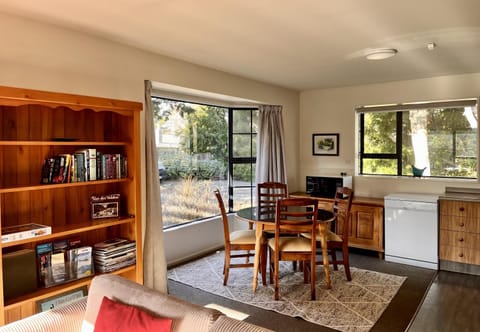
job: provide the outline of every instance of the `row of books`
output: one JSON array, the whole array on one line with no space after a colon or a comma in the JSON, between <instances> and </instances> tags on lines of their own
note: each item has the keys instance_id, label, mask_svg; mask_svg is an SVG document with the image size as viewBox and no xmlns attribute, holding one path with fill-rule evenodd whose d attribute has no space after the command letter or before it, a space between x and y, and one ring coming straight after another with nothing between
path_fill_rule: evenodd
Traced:
<instances>
[{"instance_id":1,"label":"row of books","mask_svg":"<svg viewBox=\"0 0 480 332\"><path fill-rule=\"evenodd\" d=\"M74 154L61 154L45 159L42 169L41 180L42 184L62 183L79 182L123 178L127 177L127 161L126 157L120 154L105 154L94 148L89 148L76 151Z\"/></svg>"},{"instance_id":2,"label":"row of books","mask_svg":"<svg viewBox=\"0 0 480 332\"><path fill-rule=\"evenodd\" d=\"M80 240L76 239L65 239L52 242L38 244L36 247L36 252L39 287L48 287L68 281L78 279L92 275L94 272L94 266L92 258L92 246L82 246Z\"/></svg>"},{"instance_id":3,"label":"row of books","mask_svg":"<svg viewBox=\"0 0 480 332\"><path fill-rule=\"evenodd\" d=\"M111 272L126 266L132 265L136 263L136 243L137 242L122 238L114 238L95 244L94 247L94 262L96 271L104 273L107 272Z\"/></svg>"}]
</instances>

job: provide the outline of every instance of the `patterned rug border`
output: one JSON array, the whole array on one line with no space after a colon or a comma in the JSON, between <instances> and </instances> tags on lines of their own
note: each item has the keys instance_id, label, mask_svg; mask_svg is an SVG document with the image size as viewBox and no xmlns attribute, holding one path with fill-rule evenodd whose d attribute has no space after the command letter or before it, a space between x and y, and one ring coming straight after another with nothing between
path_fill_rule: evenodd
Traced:
<instances>
[{"instance_id":1,"label":"patterned rug border","mask_svg":"<svg viewBox=\"0 0 480 332\"><path fill-rule=\"evenodd\" d=\"M303 273L292 271L291 262L282 262L280 270L280 300L275 302L273 285L267 284L267 286L259 285L256 292L252 293L251 284L253 272L251 268L231 269L227 287L223 285L223 268L224 252L221 251L174 268L168 270L168 278L192 287L236 301L273 311L292 317L299 317L309 322L346 332L361 331L369 331L384 312L405 281L408 277L394 275L351 267L352 281L347 283L342 266L336 272L331 268L332 290L327 290L324 281L323 269L318 265L317 269L316 282L317 301L310 301L310 284L303 284Z\"/></svg>"}]
</instances>

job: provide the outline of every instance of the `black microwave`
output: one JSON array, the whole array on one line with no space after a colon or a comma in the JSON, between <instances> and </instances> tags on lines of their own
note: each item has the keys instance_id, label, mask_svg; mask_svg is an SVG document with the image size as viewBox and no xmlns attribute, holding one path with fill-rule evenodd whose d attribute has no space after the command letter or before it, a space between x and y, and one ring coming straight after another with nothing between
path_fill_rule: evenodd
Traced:
<instances>
[{"instance_id":1,"label":"black microwave","mask_svg":"<svg viewBox=\"0 0 480 332\"><path fill-rule=\"evenodd\" d=\"M352 188L352 176L341 176L337 177L333 176L306 176L306 193L312 196L327 198L334 198L337 187L347 187Z\"/></svg>"}]
</instances>

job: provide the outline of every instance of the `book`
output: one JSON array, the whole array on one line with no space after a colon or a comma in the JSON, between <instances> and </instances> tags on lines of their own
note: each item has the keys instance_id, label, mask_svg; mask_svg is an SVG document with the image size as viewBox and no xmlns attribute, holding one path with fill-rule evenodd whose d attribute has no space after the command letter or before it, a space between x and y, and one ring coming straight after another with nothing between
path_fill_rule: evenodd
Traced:
<instances>
[{"instance_id":1,"label":"book","mask_svg":"<svg viewBox=\"0 0 480 332\"><path fill-rule=\"evenodd\" d=\"M85 150L87 150L88 166L88 180L91 181L97 180L97 167L96 163L97 157L96 149L94 148L89 148Z\"/></svg>"},{"instance_id":2,"label":"book","mask_svg":"<svg viewBox=\"0 0 480 332\"><path fill-rule=\"evenodd\" d=\"M59 283L67 280L67 271L65 267L65 255L62 251L57 253L52 253L51 256L51 270L52 282L55 283Z\"/></svg>"},{"instance_id":3,"label":"book","mask_svg":"<svg viewBox=\"0 0 480 332\"><path fill-rule=\"evenodd\" d=\"M83 246L85 247L76 248L76 276L77 278L81 278L89 276L93 274L92 253L92 247L88 246Z\"/></svg>"},{"instance_id":4,"label":"book","mask_svg":"<svg viewBox=\"0 0 480 332\"><path fill-rule=\"evenodd\" d=\"M51 271L52 273L51 266L51 255L53 251L52 243L51 242L47 243L37 244L36 249L37 269L38 273L38 281L39 285L44 287L50 285L53 281Z\"/></svg>"},{"instance_id":5,"label":"book","mask_svg":"<svg viewBox=\"0 0 480 332\"><path fill-rule=\"evenodd\" d=\"M75 161L76 177L77 181L75 182L82 182L86 181L86 173L85 156L83 152L75 152Z\"/></svg>"},{"instance_id":6,"label":"book","mask_svg":"<svg viewBox=\"0 0 480 332\"><path fill-rule=\"evenodd\" d=\"M6 243L20 240L42 236L46 235L51 234L51 226L41 225L42 224L28 223L30 224L25 224L6 227L2 227L2 243Z\"/></svg>"},{"instance_id":7,"label":"book","mask_svg":"<svg viewBox=\"0 0 480 332\"><path fill-rule=\"evenodd\" d=\"M129 240L124 238L120 238L116 237L118 238L113 238L105 240L101 242L94 244L94 249L107 249L123 243L127 243L130 241Z\"/></svg>"},{"instance_id":8,"label":"book","mask_svg":"<svg viewBox=\"0 0 480 332\"><path fill-rule=\"evenodd\" d=\"M71 169L72 159L72 155L68 154L63 154L59 156L61 156L65 159L62 183L67 183L71 182L71 173L70 175Z\"/></svg>"},{"instance_id":9,"label":"book","mask_svg":"<svg viewBox=\"0 0 480 332\"><path fill-rule=\"evenodd\" d=\"M46 158L44 161L42 168L41 177L41 183L44 184L48 184L50 180L50 158Z\"/></svg>"}]
</instances>

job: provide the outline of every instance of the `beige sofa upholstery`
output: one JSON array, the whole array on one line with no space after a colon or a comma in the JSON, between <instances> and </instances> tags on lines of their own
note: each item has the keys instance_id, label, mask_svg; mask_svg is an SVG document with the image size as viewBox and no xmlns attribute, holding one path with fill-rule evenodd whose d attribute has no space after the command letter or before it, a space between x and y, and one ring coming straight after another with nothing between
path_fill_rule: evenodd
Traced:
<instances>
[{"instance_id":1,"label":"beige sofa upholstery","mask_svg":"<svg viewBox=\"0 0 480 332\"><path fill-rule=\"evenodd\" d=\"M94 278L89 289L88 297L76 301L66 306L53 309L1 327L0 332L39 332L43 331L54 332L66 332L71 331L80 332L88 332L93 331L99 309L104 295L114 300L138 307L156 316L172 318L172 332L187 331L200 332L204 331L223 332L239 331L246 332L266 332L270 330L228 317L216 310L199 306L153 290L116 275L101 275Z\"/></svg>"}]
</instances>

